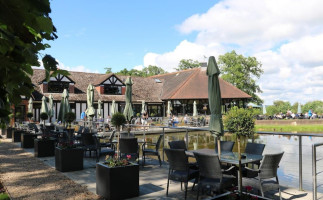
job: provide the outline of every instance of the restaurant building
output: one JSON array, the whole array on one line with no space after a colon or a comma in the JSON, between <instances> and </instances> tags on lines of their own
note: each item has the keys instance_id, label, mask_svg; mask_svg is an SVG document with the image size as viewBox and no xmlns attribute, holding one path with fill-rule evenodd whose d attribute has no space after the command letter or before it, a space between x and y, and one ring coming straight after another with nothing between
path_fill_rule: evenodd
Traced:
<instances>
[{"instance_id":1,"label":"restaurant building","mask_svg":"<svg viewBox=\"0 0 323 200\"><path fill-rule=\"evenodd\" d=\"M201 67L192 69L148 77L132 77L133 82L132 91L132 103L135 116L139 116L142 108L142 101L145 101L145 108L150 116L159 117L166 116L167 102L171 101L173 114L180 115L186 114L191 115L193 111L193 104L196 100L199 114L209 114L208 103L208 78L206 74L206 67ZM113 99L117 103L118 111L123 112L125 105L125 84L126 76L120 76L112 73L108 74L91 73L83 72L75 72L71 71L69 76L58 75L50 78L47 83L45 79L45 70L39 69L35 69L31 78L35 89L32 95L34 120L39 121L41 102L42 97L52 95L54 99L54 114L52 121L56 120L58 115L63 89L69 90L69 100L72 111L76 113L76 119L80 120L81 113L87 109L87 88L90 83L97 89L94 92L94 108L99 108L97 103L100 98L102 105L103 118L107 118L111 113L111 107ZM227 82L219 78L220 83L223 111L225 111L233 105L237 105L244 106L252 97ZM15 107L15 112L21 112L25 121L28 108L28 99L23 99L21 105Z\"/></svg>"}]
</instances>

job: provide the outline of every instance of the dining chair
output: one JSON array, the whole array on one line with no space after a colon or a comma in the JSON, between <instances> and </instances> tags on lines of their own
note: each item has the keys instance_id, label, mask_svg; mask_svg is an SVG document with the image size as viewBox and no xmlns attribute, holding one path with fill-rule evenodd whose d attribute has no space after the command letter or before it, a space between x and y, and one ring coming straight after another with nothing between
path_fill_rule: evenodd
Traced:
<instances>
[{"instance_id":1,"label":"dining chair","mask_svg":"<svg viewBox=\"0 0 323 200\"><path fill-rule=\"evenodd\" d=\"M158 156L160 167L162 164L159 152L160 145L162 141L163 135L164 134L160 134L159 139L158 137L157 143L143 143L142 148L142 155L143 167L145 164L145 159L146 155L153 155ZM153 149L146 148L146 145L150 146L154 145L155 148Z\"/></svg>"},{"instance_id":2,"label":"dining chair","mask_svg":"<svg viewBox=\"0 0 323 200\"><path fill-rule=\"evenodd\" d=\"M96 149L96 162L99 162L101 155L105 155L114 156L115 154L115 150L112 148L105 147L101 145L100 140L100 138L99 138L94 135L93 136L94 140Z\"/></svg>"},{"instance_id":3,"label":"dining chair","mask_svg":"<svg viewBox=\"0 0 323 200\"><path fill-rule=\"evenodd\" d=\"M119 143L120 158L125 158L129 155L132 157L128 160L136 161L138 158L138 165L139 163L139 147L138 143L137 138L120 138Z\"/></svg>"},{"instance_id":4,"label":"dining chair","mask_svg":"<svg viewBox=\"0 0 323 200\"><path fill-rule=\"evenodd\" d=\"M176 141L172 141L168 142L170 149L184 149L186 151L187 149L186 144L184 140L178 140Z\"/></svg>"},{"instance_id":5,"label":"dining chair","mask_svg":"<svg viewBox=\"0 0 323 200\"><path fill-rule=\"evenodd\" d=\"M135 136L135 134L134 133L122 132L124 133L120 133L120 138L134 138Z\"/></svg>"},{"instance_id":6,"label":"dining chair","mask_svg":"<svg viewBox=\"0 0 323 200\"><path fill-rule=\"evenodd\" d=\"M245 186L250 186L253 188L260 190L262 196L264 197L264 193L267 191L273 190L277 189L279 192L280 200L282 199L278 176L277 174L277 170L280 162L284 153L285 152L280 152L282 153L272 154L265 154L261 162L259 169L254 169L248 168L246 167L242 174L243 178L242 179L242 185Z\"/></svg>"},{"instance_id":7,"label":"dining chair","mask_svg":"<svg viewBox=\"0 0 323 200\"><path fill-rule=\"evenodd\" d=\"M166 149L168 148L164 149L164 150L168 159L169 164L169 168L167 184L166 196L168 196L169 184L169 180L177 181L181 182L181 189L182 187L182 183L184 183L185 189L185 200L187 197L187 193L188 181L194 179L195 179L192 189L194 188L196 181L197 183L198 173L200 171L190 168L190 164L188 161L188 157L187 157L184 149Z\"/></svg>"},{"instance_id":8,"label":"dining chair","mask_svg":"<svg viewBox=\"0 0 323 200\"><path fill-rule=\"evenodd\" d=\"M115 131L116 133L115 129L114 132L113 130L108 138L108 142L100 142L100 146L103 147L108 147L112 149L115 149L115 147L113 143L113 140L115 136Z\"/></svg>"},{"instance_id":9,"label":"dining chair","mask_svg":"<svg viewBox=\"0 0 323 200\"><path fill-rule=\"evenodd\" d=\"M265 144L253 143L247 143L245 150L245 153L251 154L262 155L263 152L265 147ZM253 163L254 164L258 166L258 169L260 165L260 161Z\"/></svg>"},{"instance_id":10,"label":"dining chair","mask_svg":"<svg viewBox=\"0 0 323 200\"><path fill-rule=\"evenodd\" d=\"M95 141L93 137L93 134L88 133L85 133L81 134L81 145L84 151L85 156L87 151L89 151L90 158L91 157L91 153L93 150L96 154L97 152L97 148L95 144Z\"/></svg>"},{"instance_id":11,"label":"dining chair","mask_svg":"<svg viewBox=\"0 0 323 200\"><path fill-rule=\"evenodd\" d=\"M236 142L228 141L220 141L220 145L221 153L224 152L232 152L233 147L235 143ZM216 141L215 150L217 153L218 151L218 149L217 144L218 144Z\"/></svg>"},{"instance_id":12,"label":"dining chair","mask_svg":"<svg viewBox=\"0 0 323 200\"><path fill-rule=\"evenodd\" d=\"M223 171L218 155L214 154L206 154L195 152L194 151L194 155L197 161L199 168L198 190L197 195L197 200L199 197L200 190L209 192L212 197L215 193L220 192L222 192L227 188L231 188L235 185L236 181L236 177L229 175L227 175L223 174ZM232 171L236 168L232 167L228 170Z\"/></svg>"}]
</instances>

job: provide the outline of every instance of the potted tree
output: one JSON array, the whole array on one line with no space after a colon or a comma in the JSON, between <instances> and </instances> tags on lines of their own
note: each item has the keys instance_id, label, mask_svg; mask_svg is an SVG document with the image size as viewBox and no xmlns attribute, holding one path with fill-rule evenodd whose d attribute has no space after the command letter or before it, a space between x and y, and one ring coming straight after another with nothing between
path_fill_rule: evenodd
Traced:
<instances>
[{"instance_id":1,"label":"potted tree","mask_svg":"<svg viewBox=\"0 0 323 200\"><path fill-rule=\"evenodd\" d=\"M64 118L65 120L68 124L68 140L66 141L62 141L58 143L58 147L55 148L55 164L56 170L63 172L69 171L73 171L82 170L83 168L83 150L81 147L77 147L74 143L72 137L74 129L71 129L71 124L75 119L76 118L75 113L71 112L67 112L69 113L66 113Z\"/></svg>"},{"instance_id":2,"label":"potted tree","mask_svg":"<svg viewBox=\"0 0 323 200\"><path fill-rule=\"evenodd\" d=\"M131 155L128 155L126 159L118 160L117 155L111 157L107 155L105 162L96 164L96 191L98 195L110 200L117 199L125 199L139 196L139 164L129 162L128 160L131 159Z\"/></svg>"},{"instance_id":3,"label":"potted tree","mask_svg":"<svg viewBox=\"0 0 323 200\"><path fill-rule=\"evenodd\" d=\"M12 135L13 129L10 124L14 116L15 115L11 113L11 114L8 115L9 119L9 126L7 126L6 133L6 138L12 138Z\"/></svg>"},{"instance_id":4,"label":"potted tree","mask_svg":"<svg viewBox=\"0 0 323 200\"><path fill-rule=\"evenodd\" d=\"M34 139L34 156L37 157L47 157L54 156L55 154L55 139L50 137L50 134L46 132L46 130L44 126L42 131L42 135L41 138L37 139L39 138ZM40 114L40 118L42 119L44 124L43 125L45 126L45 119L46 121L48 118L48 114L44 112Z\"/></svg>"},{"instance_id":5,"label":"potted tree","mask_svg":"<svg viewBox=\"0 0 323 200\"><path fill-rule=\"evenodd\" d=\"M34 140L37 136L28 132L24 131L21 135L21 147L24 148L34 148ZM27 118L31 121L32 116L33 118L33 113L29 112L27 114Z\"/></svg>"},{"instance_id":6,"label":"potted tree","mask_svg":"<svg viewBox=\"0 0 323 200\"><path fill-rule=\"evenodd\" d=\"M238 146L239 162L239 173L242 174L241 171L241 155L240 140L242 136L247 136L245 137L251 136L254 134L255 124L255 119L254 119L252 111L242 108L233 107L226 115L224 119L224 125L228 131L236 135L237 142ZM239 185L242 185L242 178L240 175L239 181ZM242 192L242 188L240 186L240 193Z\"/></svg>"},{"instance_id":7,"label":"potted tree","mask_svg":"<svg viewBox=\"0 0 323 200\"><path fill-rule=\"evenodd\" d=\"M126 123L126 119L124 115L122 113L118 112L114 114L113 115L111 119L111 124L116 127L116 129L118 133L118 139L117 152L119 152L119 147L120 131L120 127Z\"/></svg>"},{"instance_id":8,"label":"potted tree","mask_svg":"<svg viewBox=\"0 0 323 200\"><path fill-rule=\"evenodd\" d=\"M12 142L21 142L21 136L23 132L19 127L15 127L17 128L13 129L12 136ZM21 120L21 116L22 116L20 112L17 112L15 113L16 121L19 123Z\"/></svg>"}]
</instances>

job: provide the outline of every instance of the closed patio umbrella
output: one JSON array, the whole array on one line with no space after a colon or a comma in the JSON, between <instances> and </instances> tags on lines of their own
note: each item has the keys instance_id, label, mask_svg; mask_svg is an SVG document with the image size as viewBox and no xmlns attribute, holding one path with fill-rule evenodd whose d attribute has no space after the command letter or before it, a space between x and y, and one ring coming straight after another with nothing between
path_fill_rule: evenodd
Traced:
<instances>
[{"instance_id":1,"label":"closed patio umbrella","mask_svg":"<svg viewBox=\"0 0 323 200\"><path fill-rule=\"evenodd\" d=\"M142 114L145 113L145 101L142 101L142 108L141 112Z\"/></svg>"},{"instance_id":2,"label":"closed patio umbrella","mask_svg":"<svg viewBox=\"0 0 323 200\"><path fill-rule=\"evenodd\" d=\"M47 113L48 115L48 108L46 100L46 98L44 95L42 98L42 101L40 113Z\"/></svg>"},{"instance_id":3,"label":"closed patio umbrella","mask_svg":"<svg viewBox=\"0 0 323 200\"><path fill-rule=\"evenodd\" d=\"M28 103L28 111L29 113L33 113L33 101L31 96Z\"/></svg>"},{"instance_id":4,"label":"closed patio umbrella","mask_svg":"<svg viewBox=\"0 0 323 200\"><path fill-rule=\"evenodd\" d=\"M267 106L263 105L263 114L264 116L267 112L266 111L266 107Z\"/></svg>"},{"instance_id":5,"label":"closed patio umbrella","mask_svg":"<svg viewBox=\"0 0 323 200\"><path fill-rule=\"evenodd\" d=\"M55 113L54 108L53 97L50 93L49 98L49 107L48 114L50 122L51 122L51 120Z\"/></svg>"},{"instance_id":6,"label":"closed patio umbrella","mask_svg":"<svg viewBox=\"0 0 323 200\"><path fill-rule=\"evenodd\" d=\"M113 115L118 112L117 106L115 102L115 100L112 101L111 110L111 115Z\"/></svg>"},{"instance_id":7,"label":"closed patio umbrella","mask_svg":"<svg viewBox=\"0 0 323 200\"><path fill-rule=\"evenodd\" d=\"M198 116L197 109L196 101L194 101L193 106L193 117L197 117Z\"/></svg>"},{"instance_id":8,"label":"closed patio umbrella","mask_svg":"<svg viewBox=\"0 0 323 200\"><path fill-rule=\"evenodd\" d=\"M124 111L124 114L128 123L130 122L133 115L132 104L131 106L132 100L132 87L133 81L132 83L131 77L128 77L125 83L126 85L126 93L125 95L126 99L126 103Z\"/></svg>"},{"instance_id":9,"label":"closed patio umbrella","mask_svg":"<svg viewBox=\"0 0 323 200\"><path fill-rule=\"evenodd\" d=\"M65 88L62 94L62 97L60 107L58 118L58 121L62 121L60 122L65 123L65 114L69 112L70 112L70 107L68 97L69 99L69 94L67 90Z\"/></svg>"},{"instance_id":10,"label":"closed patio umbrella","mask_svg":"<svg viewBox=\"0 0 323 200\"><path fill-rule=\"evenodd\" d=\"M94 101L94 88L92 84L89 84L87 88L87 107L86 114L90 120L90 122L93 118L95 114L95 110L93 105Z\"/></svg>"},{"instance_id":11,"label":"closed patio umbrella","mask_svg":"<svg viewBox=\"0 0 323 200\"><path fill-rule=\"evenodd\" d=\"M298 106L297 113L300 114L302 113L301 106L301 105L298 101Z\"/></svg>"},{"instance_id":12,"label":"closed patio umbrella","mask_svg":"<svg viewBox=\"0 0 323 200\"><path fill-rule=\"evenodd\" d=\"M219 156L221 155L220 146L220 142L219 137L223 135L224 134L223 127L222 115L221 102L221 94L218 76L219 76L220 72L215 59L212 55L209 59L209 60L206 73L208 77L208 91L209 107L211 115L209 123L209 128L210 132L216 136L217 136L218 140L218 148Z\"/></svg>"},{"instance_id":13,"label":"closed patio umbrella","mask_svg":"<svg viewBox=\"0 0 323 200\"><path fill-rule=\"evenodd\" d=\"M100 119L102 117L102 113L101 108L102 110L102 104L101 100L98 100L98 109L97 114Z\"/></svg>"},{"instance_id":14,"label":"closed patio umbrella","mask_svg":"<svg viewBox=\"0 0 323 200\"><path fill-rule=\"evenodd\" d=\"M167 115L170 116L171 114L171 101L168 101Z\"/></svg>"}]
</instances>

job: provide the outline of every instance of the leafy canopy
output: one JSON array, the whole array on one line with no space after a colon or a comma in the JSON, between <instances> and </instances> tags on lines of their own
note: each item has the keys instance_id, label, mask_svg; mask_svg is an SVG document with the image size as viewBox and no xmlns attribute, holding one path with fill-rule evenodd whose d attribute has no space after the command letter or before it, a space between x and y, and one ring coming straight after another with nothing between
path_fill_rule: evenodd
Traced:
<instances>
[{"instance_id":1,"label":"leafy canopy","mask_svg":"<svg viewBox=\"0 0 323 200\"><path fill-rule=\"evenodd\" d=\"M118 75L130 76L147 77L156 75L161 74L163 74L168 73L160 67L150 65L147 67L145 67L141 70L131 69L133 70L128 70L125 68L119 72L115 73ZM109 68L104 68L107 69L107 73Z\"/></svg>"},{"instance_id":2,"label":"leafy canopy","mask_svg":"<svg viewBox=\"0 0 323 200\"><path fill-rule=\"evenodd\" d=\"M54 58L49 55L42 55L38 52L50 47L48 44L44 43L44 40L53 40L57 38L56 31L49 14L51 12L49 0L9 0L0 0L0 72L0 117L1 123L6 121L10 112L10 106L13 104L18 105L21 100L21 94L27 97L30 97L33 90L33 86L30 78L33 73L32 66L40 66L40 58L42 58L42 62L46 72L46 79L49 80L50 76L55 76L59 73L64 75L68 75L67 71L57 69L57 63Z\"/></svg>"},{"instance_id":3,"label":"leafy canopy","mask_svg":"<svg viewBox=\"0 0 323 200\"><path fill-rule=\"evenodd\" d=\"M221 78L227 81L235 86L241 90L252 96L252 102L255 102L257 104L263 104L263 100L255 93L261 93L262 91L259 86L256 82L255 78L259 79L263 71L261 67L263 65L254 57L246 57L239 55L234 51L219 56L218 63L220 70L222 74Z\"/></svg>"},{"instance_id":4,"label":"leafy canopy","mask_svg":"<svg viewBox=\"0 0 323 200\"><path fill-rule=\"evenodd\" d=\"M180 71L184 70L189 69L200 67L200 65L198 61L190 59L183 59L181 60L180 61L180 62L178 66L178 68L174 68L177 70L175 71Z\"/></svg>"},{"instance_id":5,"label":"leafy canopy","mask_svg":"<svg viewBox=\"0 0 323 200\"><path fill-rule=\"evenodd\" d=\"M239 136L251 136L254 134L255 128L255 119L254 119L252 110L242 108L234 107L225 115L224 120L224 125L226 129L230 132Z\"/></svg>"}]
</instances>

